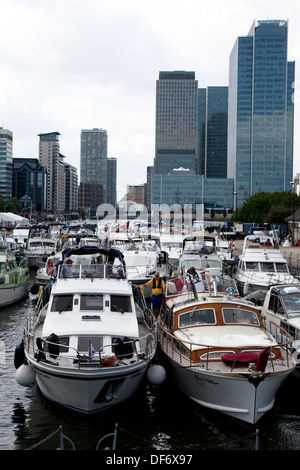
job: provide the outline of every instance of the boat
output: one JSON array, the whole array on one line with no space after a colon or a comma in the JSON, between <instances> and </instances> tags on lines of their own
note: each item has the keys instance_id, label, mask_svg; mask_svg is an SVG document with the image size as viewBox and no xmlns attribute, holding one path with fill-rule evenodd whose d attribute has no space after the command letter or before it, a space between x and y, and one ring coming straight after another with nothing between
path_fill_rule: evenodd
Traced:
<instances>
[{"instance_id":1,"label":"boat","mask_svg":"<svg viewBox=\"0 0 300 470\"><path fill-rule=\"evenodd\" d=\"M279 285L269 287L269 288L264 298L263 305L258 307L261 311L262 316L268 320L273 322L285 329L293 339L292 348L293 356L296 362L296 366L293 374L300 377L300 286L293 284L282 284L284 285L277 284Z\"/></svg>"},{"instance_id":2,"label":"boat","mask_svg":"<svg viewBox=\"0 0 300 470\"><path fill-rule=\"evenodd\" d=\"M170 266L168 260L168 256L166 252L162 251L160 247L159 236L149 235L144 236L136 236L130 237L129 242L124 250L124 259L126 263L128 278L132 283L139 285L147 282L154 277L155 272L159 272L161 278L166 279L170 276ZM147 291L145 296L148 296Z\"/></svg>"},{"instance_id":3,"label":"boat","mask_svg":"<svg viewBox=\"0 0 300 470\"><path fill-rule=\"evenodd\" d=\"M222 269L222 261L216 252L215 237L200 237L194 236L185 238L183 242L183 250L181 255L179 259L178 270L180 272L183 274L187 272L192 266L197 270L204 270L208 267L213 268L217 268Z\"/></svg>"},{"instance_id":4,"label":"boat","mask_svg":"<svg viewBox=\"0 0 300 470\"><path fill-rule=\"evenodd\" d=\"M238 259L232 274L236 281L241 295L245 295L260 290L266 292L271 285L278 284L299 284L299 280L290 273L287 261L278 247L255 244L256 245L249 245L249 239L247 235L244 240L242 253Z\"/></svg>"},{"instance_id":5,"label":"boat","mask_svg":"<svg viewBox=\"0 0 300 470\"><path fill-rule=\"evenodd\" d=\"M156 333L157 329L152 313L146 304L140 290L131 285L126 276L126 267L122 254L117 250L107 250L90 247L63 251L63 261L57 266L56 280L51 289L49 301L38 310L38 316L34 313L33 318L24 332L24 354L27 364L21 364L18 358L17 373L22 366L28 366L35 371L35 380L42 394L50 400L79 413L92 414L116 405L130 398L137 390L155 354L157 341ZM89 264L66 264L72 256L82 255L93 254L95 259ZM114 264L114 259L118 259L118 264ZM65 271L68 266L69 273Z\"/></svg>"},{"instance_id":6,"label":"boat","mask_svg":"<svg viewBox=\"0 0 300 470\"><path fill-rule=\"evenodd\" d=\"M181 233L175 232L170 232L168 233L162 233L160 237L160 243L162 251L165 251L168 255L169 263L174 267L178 267L179 259L182 253L183 249L183 243L184 237Z\"/></svg>"},{"instance_id":7,"label":"boat","mask_svg":"<svg viewBox=\"0 0 300 470\"><path fill-rule=\"evenodd\" d=\"M158 339L161 351L161 357L180 391L198 404L210 409L218 411L250 426L255 424L273 407L276 393L283 382L295 368L295 362L289 350L292 338L278 326L272 325L275 330L267 329L256 306L252 303L229 293L218 293L216 288L211 292L198 293L193 287L189 292L176 296L166 297L166 309L158 318ZM281 342L275 339L275 335L281 338Z\"/></svg>"},{"instance_id":8,"label":"boat","mask_svg":"<svg viewBox=\"0 0 300 470\"><path fill-rule=\"evenodd\" d=\"M27 259L29 267L38 268L41 262L45 262L50 255L58 250L58 244L57 240L53 239L50 234L49 227L44 225L38 224L31 227L28 239L24 250L24 254Z\"/></svg>"},{"instance_id":9,"label":"boat","mask_svg":"<svg viewBox=\"0 0 300 470\"><path fill-rule=\"evenodd\" d=\"M0 307L15 303L28 295L30 286L30 273L25 258L18 264L14 253L9 251L2 251L0 254Z\"/></svg>"}]
</instances>

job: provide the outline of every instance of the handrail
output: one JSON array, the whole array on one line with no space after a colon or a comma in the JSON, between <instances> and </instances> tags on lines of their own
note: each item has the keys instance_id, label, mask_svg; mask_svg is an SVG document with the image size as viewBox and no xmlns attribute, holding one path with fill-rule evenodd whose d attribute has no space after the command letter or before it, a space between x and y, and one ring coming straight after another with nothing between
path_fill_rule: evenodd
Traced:
<instances>
[{"instance_id":1,"label":"handrail","mask_svg":"<svg viewBox=\"0 0 300 470\"><path fill-rule=\"evenodd\" d=\"M210 350L215 350L224 351L228 351L229 347L215 345L211 345L199 343L194 342L186 340L182 341L164 327L158 319L158 325L160 330L158 339L163 343L164 341L163 334L167 335L167 351L170 343L171 346L174 341L181 343L180 345L186 344L191 346L202 347L203 349L207 349L206 358L206 367L208 371L208 366L209 360L208 358ZM282 340L286 336L287 340L279 344L277 333L275 338L277 341L278 346L279 346L286 350L287 360L287 364L289 368L289 355L288 353L292 345L293 339L289 333L280 326L273 322L269 321L270 325L274 326L276 330L280 330ZM240 345L233 348L238 350L237 351L245 349L245 345ZM185 360L189 360L191 367L192 365L191 357L184 356ZM181 349L178 353L180 357L180 363L182 354ZM174 357L174 346L172 349L172 357ZM267 332L268 330L272 336L274 336L270 331L266 328ZM270 346L271 350L272 352L272 346ZM255 345L251 348L254 349Z\"/></svg>"}]
</instances>

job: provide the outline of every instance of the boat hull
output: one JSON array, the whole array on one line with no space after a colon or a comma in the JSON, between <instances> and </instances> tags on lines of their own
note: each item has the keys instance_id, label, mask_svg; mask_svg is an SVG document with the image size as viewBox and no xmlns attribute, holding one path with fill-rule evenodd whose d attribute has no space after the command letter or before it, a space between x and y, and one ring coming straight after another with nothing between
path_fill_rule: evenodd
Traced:
<instances>
[{"instance_id":1,"label":"boat hull","mask_svg":"<svg viewBox=\"0 0 300 470\"><path fill-rule=\"evenodd\" d=\"M1 307L12 304L20 300L28 295L30 283L30 279L28 281L22 284L17 286L1 287L0 292L0 307Z\"/></svg>"},{"instance_id":2,"label":"boat hull","mask_svg":"<svg viewBox=\"0 0 300 470\"><path fill-rule=\"evenodd\" d=\"M248 379L249 375L235 374L231 376L218 375L207 371L200 371L193 368L183 367L168 356L168 361L172 375L179 390L200 405L223 413L245 423L252 425L256 424L264 415L267 411L271 410L274 404L276 393L283 382L291 372L289 371L274 375L265 375L263 380L258 383L251 383Z\"/></svg>"},{"instance_id":3,"label":"boat hull","mask_svg":"<svg viewBox=\"0 0 300 470\"><path fill-rule=\"evenodd\" d=\"M36 382L42 394L49 400L74 411L85 414L93 414L121 403L127 400L136 392L140 385L147 368L147 362L140 363L124 368L120 371L118 367L108 367L96 370L84 370L76 372L64 371L55 370L55 367L49 367L31 360L27 357L29 364L35 369L36 375Z\"/></svg>"}]
</instances>

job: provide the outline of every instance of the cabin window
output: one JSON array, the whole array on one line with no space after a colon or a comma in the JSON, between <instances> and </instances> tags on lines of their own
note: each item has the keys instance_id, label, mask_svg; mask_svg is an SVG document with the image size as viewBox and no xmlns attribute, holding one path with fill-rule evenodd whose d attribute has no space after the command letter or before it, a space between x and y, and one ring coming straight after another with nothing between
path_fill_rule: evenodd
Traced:
<instances>
[{"instance_id":1,"label":"cabin window","mask_svg":"<svg viewBox=\"0 0 300 470\"><path fill-rule=\"evenodd\" d=\"M66 337L59 337L59 343L58 341L59 346L58 351L59 349L59 353L68 352L69 350L69 337L65 336ZM44 347L44 351L47 352L51 352L51 344L49 346L49 344L46 340ZM47 340L51 343L51 339L49 339Z\"/></svg>"},{"instance_id":2,"label":"cabin window","mask_svg":"<svg viewBox=\"0 0 300 470\"><path fill-rule=\"evenodd\" d=\"M80 300L80 310L103 310L103 295L99 295L95 294L96 295L81 295Z\"/></svg>"},{"instance_id":3,"label":"cabin window","mask_svg":"<svg viewBox=\"0 0 300 470\"><path fill-rule=\"evenodd\" d=\"M227 324L233 324L240 323L258 326L259 324L259 320L256 313L252 311L237 307L237 308L222 308L224 323Z\"/></svg>"},{"instance_id":4,"label":"cabin window","mask_svg":"<svg viewBox=\"0 0 300 470\"><path fill-rule=\"evenodd\" d=\"M103 346L103 337L99 336L81 336L79 337L78 338L78 351L82 353L89 353L89 348L91 345L91 349L97 353L98 353Z\"/></svg>"},{"instance_id":5,"label":"cabin window","mask_svg":"<svg viewBox=\"0 0 300 470\"><path fill-rule=\"evenodd\" d=\"M179 327L182 328L190 326L202 325L205 324L215 324L215 314L214 309L198 309L200 310L195 309L185 313L181 314L178 319L179 323Z\"/></svg>"},{"instance_id":6,"label":"cabin window","mask_svg":"<svg viewBox=\"0 0 300 470\"><path fill-rule=\"evenodd\" d=\"M126 295L112 295L111 298L111 311L118 311L122 313L125 312L132 312L131 299L131 297Z\"/></svg>"},{"instance_id":7,"label":"cabin window","mask_svg":"<svg viewBox=\"0 0 300 470\"><path fill-rule=\"evenodd\" d=\"M269 309L270 309L275 313L283 314L285 313L280 299L277 295L271 294L269 304Z\"/></svg>"},{"instance_id":8,"label":"cabin window","mask_svg":"<svg viewBox=\"0 0 300 470\"><path fill-rule=\"evenodd\" d=\"M72 311L73 303L73 295L55 295L52 302L51 309L52 312L71 311Z\"/></svg>"},{"instance_id":9,"label":"cabin window","mask_svg":"<svg viewBox=\"0 0 300 470\"><path fill-rule=\"evenodd\" d=\"M275 263L276 272L279 272L288 273L288 267L286 263Z\"/></svg>"},{"instance_id":10,"label":"cabin window","mask_svg":"<svg viewBox=\"0 0 300 470\"><path fill-rule=\"evenodd\" d=\"M262 273L263 272L275 272L274 264L271 262L262 262L263 263L260 263Z\"/></svg>"},{"instance_id":11,"label":"cabin window","mask_svg":"<svg viewBox=\"0 0 300 470\"><path fill-rule=\"evenodd\" d=\"M257 262L247 262L244 264L246 264L246 268L247 272L248 270L253 271L259 271L259 263Z\"/></svg>"}]
</instances>

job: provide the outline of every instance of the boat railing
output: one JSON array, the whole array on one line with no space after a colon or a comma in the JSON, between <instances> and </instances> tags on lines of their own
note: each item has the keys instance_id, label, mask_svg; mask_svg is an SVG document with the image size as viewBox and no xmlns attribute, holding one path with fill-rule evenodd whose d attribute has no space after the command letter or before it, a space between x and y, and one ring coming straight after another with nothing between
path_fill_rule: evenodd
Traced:
<instances>
[{"instance_id":1,"label":"boat railing","mask_svg":"<svg viewBox=\"0 0 300 470\"><path fill-rule=\"evenodd\" d=\"M32 335L29 331L25 331L25 346L28 356L36 361L53 366L68 369L99 368L115 366L121 367L136 362L143 361L147 362L151 360L156 349L156 324L145 336L138 338L121 338L109 344L102 346L99 351L95 351L91 341L87 351L80 351L66 344L42 339Z\"/></svg>"},{"instance_id":2,"label":"boat railing","mask_svg":"<svg viewBox=\"0 0 300 470\"><path fill-rule=\"evenodd\" d=\"M207 370L215 370L216 361L221 362L222 355L232 353L238 354L247 351L255 352L259 354L261 351L261 347L248 347L244 345L236 346L233 348L216 345L218 344L210 345L197 343L186 340L180 340L163 324L159 320L158 336L158 340L163 350L170 356L184 366L196 367L197 366L205 368ZM274 350L279 346L284 354L284 358L287 368L293 368L292 349L293 338L283 328L271 321L267 329L271 335L276 339L278 345L269 346L270 353L268 359L269 366L272 370L276 369L274 360L275 356ZM195 349L200 350L200 356L196 362L193 361L191 352ZM234 368L234 363L231 369L231 373Z\"/></svg>"},{"instance_id":3,"label":"boat railing","mask_svg":"<svg viewBox=\"0 0 300 470\"><path fill-rule=\"evenodd\" d=\"M58 265L58 269L57 278L62 279L70 278L91 279L126 279L126 267L123 265L101 264L74 264L69 265L63 264Z\"/></svg>"}]
</instances>

